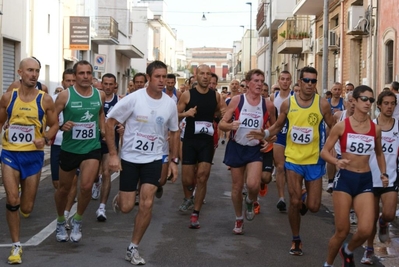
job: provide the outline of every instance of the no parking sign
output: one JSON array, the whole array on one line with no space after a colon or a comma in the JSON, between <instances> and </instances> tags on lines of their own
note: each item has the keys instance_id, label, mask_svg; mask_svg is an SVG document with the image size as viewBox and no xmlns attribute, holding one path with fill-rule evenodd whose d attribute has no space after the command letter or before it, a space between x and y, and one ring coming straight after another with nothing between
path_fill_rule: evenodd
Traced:
<instances>
[{"instance_id":1,"label":"no parking sign","mask_svg":"<svg viewBox=\"0 0 399 267\"><path fill-rule=\"evenodd\" d=\"M106 55L100 54L95 54L95 58L93 68L94 66L94 71L99 72L105 72L106 62Z\"/></svg>"}]
</instances>

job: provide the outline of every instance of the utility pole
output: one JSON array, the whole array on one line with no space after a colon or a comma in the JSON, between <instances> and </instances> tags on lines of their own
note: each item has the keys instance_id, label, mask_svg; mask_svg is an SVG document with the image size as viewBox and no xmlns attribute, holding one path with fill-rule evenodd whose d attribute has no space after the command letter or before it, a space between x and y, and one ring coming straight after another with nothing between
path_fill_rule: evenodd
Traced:
<instances>
[{"instance_id":1,"label":"utility pole","mask_svg":"<svg viewBox=\"0 0 399 267\"><path fill-rule=\"evenodd\" d=\"M268 78L269 92L271 92L272 82L272 56L273 44L272 29L271 25L272 15L272 0L269 0L269 63Z\"/></svg>"},{"instance_id":2,"label":"utility pole","mask_svg":"<svg viewBox=\"0 0 399 267\"><path fill-rule=\"evenodd\" d=\"M252 61L252 2L247 2L246 4L250 5L250 43L249 47L250 45L249 52L249 70L253 69L252 68L252 63L251 65Z\"/></svg>"}]
</instances>

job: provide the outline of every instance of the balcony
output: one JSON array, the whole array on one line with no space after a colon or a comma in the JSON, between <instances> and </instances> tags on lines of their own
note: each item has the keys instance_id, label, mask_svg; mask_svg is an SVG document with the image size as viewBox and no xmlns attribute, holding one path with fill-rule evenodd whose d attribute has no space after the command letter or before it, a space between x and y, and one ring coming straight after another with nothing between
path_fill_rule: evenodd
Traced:
<instances>
[{"instance_id":1,"label":"balcony","mask_svg":"<svg viewBox=\"0 0 399 267\"><path fill-rule=\"evenodd\" d=\"M264 37L269 35L269 29L271 26L272 34L276 33L279 25L287 18L292 16L292 10L294 9L296 0L285 0L283 5L282 3L283 1L274 0L270 0L272 9L271 10L271 17L270 16L270 7L269 3L264 2L260 4L257 15L257 29L259 36Z\"/></svg>"},{"instance_id":2,"label":"balcony","mask_svg":"<svg viewBox=\"0 0 399 267\"><path fill-rule=\"evenodd\" d=\"M296 18L288 18L278 29L277 49L277 53L282 54L301 54L303 50L303 38L309 38L309 34L308 31L310 27L310 20L306 17L298 17Z\"/></svg>"},{"instance_id":3,"label":"balcony","mask_svg":"<svg viewBox=\"0 0 399 267\"><path fill-rule=\"evenodd\" d=\"M296 0L296 5L294 8L293 15L317 15L323 12L324 2L325 1L319 0Z\"/></svg>"},{"instance_id":4,"label":"balcony","mask_svg":"<svg viewBox=\"0 0 399 267\"><path fill-rule=\"evenodd\" d=\"M114 45L119 43L118 38L118 22L113 18L109 16L98 16L93 18L91 23L92 29L92 35L91 33L92 38L91 38L93 42L97 43L99 45Z\"/></svg>"}]
</instances>

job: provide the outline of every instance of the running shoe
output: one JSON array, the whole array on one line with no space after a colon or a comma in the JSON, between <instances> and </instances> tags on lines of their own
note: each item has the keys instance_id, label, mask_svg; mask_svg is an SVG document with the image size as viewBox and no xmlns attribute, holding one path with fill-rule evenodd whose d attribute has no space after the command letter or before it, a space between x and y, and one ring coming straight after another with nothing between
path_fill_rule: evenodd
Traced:
<instances>
[{"instance_id":1,"label":"running shoe","mask_svg":"<svg viewBox=\"0 0 399 267\"><path fill-rule=\"evenodd\" d=\"M260 212L260 205L258 201L255 201L254 204L254 210L255 214L259 214Z\"/></svg>"},{"instance_id":2,"label":"running shoe","mask_svg":"<svg viewBox=\"0 0 399 267\"><path fill-rule=\"evenodd\" d=\"M64 221L62 222L57 222L56 231L56 240L59 242L67 242L69 239L66 227L65 224L67 223Z\"/></svg>"},{"instance_id":3,"label":"running shoe","mask_svg":"<svg viewBox=\"0 0 399 267\"><path fill-rule=\"evenodd\" d=\"M307 213L308 209L306 205L306 201L307 193L306 189L302 189L302 196L301 198L302 202L302 206L299 212L303 216Z\"/></svg>"},{"instance_id":4,"label":"running shoe","mask_svg":"<svg viewBox=\"0 0 399 267\"><path fill-rule=\"evenodd\" d=\"M97 200L99 198L101 190L102 182L102 176L100 175L98 179L98 182L93 183L92 192L92 198L93 200Z\"/></svg>"},{"instance_id":5,"label":"running shoe","mask_svg":"<svg viewBox=\"0 0 399 267\"><path fill-rule=\"evenodd\" d=\"M182 204L181 205L180 204L179 211L183 212L187 212L189 210L194 208L194 203L192 198L189 199L185 198L184 199L184 200Z\"/></svg>"},{"instance_id":6,"label":"running shoe","mask_svg":"<svg viewBox=\"0 0 399 267\"><path fill-rule=\"evenodd\" d=\"M70 224L70 218L67 216L65 216L65 228L66 230L70 230L71 229Z\"/></svg>"},{"instance_id":7,"label":"running shoe","mask_svg":"<svg viewBox=\"0 0 399 267\"><path fill-rule=\"evenodd\" d=\"M104 213L106 213L105 209L103 209L99 208L99 210L98 208L96 212L97 220L97 221L101 222L105 222L107 219L106 214Z\"/></svg>"},{"instance_id":8,"label":"running shoe","mask_svg":"<svg viewBox=\"0 0 399 267\"><path fill-rule=\"evenodd\" d=\"M263 183L261 183L259 194L259 196L263 197L266 196L266 195L268 191L268 185Z\"/></svg>"},{"instance_id":9,"label":"running shoe","mask_svg":"<svg viewBox=\"0 0 399 267\"><path fill-rule=\"evenodd\" d=\"M13 245L11 250L10 255L8 258L8 264L21 264L22 262L22 247L17 245Z\"/></svg>"},{"instance_id":10,"label":"running shoe","mask_svg":"<svg viewBox=\"0 0 399 267\"><path fill-rule=\"evenodd\" d=\"M139 205L140 196L139 195L139 191L136 191L135 204L135 205Z\"/></svg>"},{"instance_id":11,"label":"running shoe","mask_svg":"<svg viewBox=\"0 0 399 267\"><path fill-rule=\"evenodd\" d=\"M163 193L163 187L162 186L158 186L157 190L155 194L156 198L158 198L158 199L162 197Z\"/></svg>"},{"instance_id":12,"label":"running shoe","mask_svg":"<svg viewBox=\"0 0 399 267\"><path fill-rule=\"evenodd\" d=\"M242 220L236 220L235 222L235 226L233 230L233 233L237 235L242 235L245 233L243 232L244 226L244 221Z\"/></svg>"},{"instance_id":13,"label":"running shoe","mask_svg":"<svg viewBox=\"0 0 399 267\"><path fill-rule=\"evenodd\" d=\"M292 255L301 256L303 255L302 248L302 244L301 240L292 240L292 245L289 253Z\"/></svg>"},{"instance_id":14,"label":"running shoe","mask_svg":"<svg viewBox=\"0 0 399 267\"><path fill-rule=\"evenodd\" d=\"M245 199L245 203L246 207L245 214L246 218L248 221L252 221L254 219L255 215L254 206L254 202L250 203L247 203L247 196Z\"/></svg>"},{"instance_id":15,"label":"running shoe","mask_svg":"<svg viewBox=\"0 0 399 267\"><path fill-rule=\"evenodd\" d=\"M333 194L333 183L328 183L326 192L331 194L332 192Z\"/></svg>"},{"instance_id":16,"label":"running shoe","mask_svg":"<svg viewBox=\"0 0 399 267\"><path fill-rule=\"evenodd\" d=\"M114 197L112 202L113 210L115 213L119 213L120 211L119 205L118 204L118 200L119 194L116 194L115 197Z\"/></svg>"},{"instance_id":17,"label":"running shoe","mask_svg":"<svg viewBox=\"0 0 399 267\"><path fill-rule=\"evenodd\" d=\"M348 245L346 244L342 246L340 250L340 254L343 261L343 263L342 267L355 267L355 263L353 258L353 254L347 254L345 251L345 247Z\"/></svg>"},{"instance_id":18,"label":"running shoe","mask_svg":"<svg viewBox=\"0 0 399 267\"><path fill-rule=\"evenodd\" d=\"M192 229L199 229L200 227L200 225L198 219L198 214L192 213L190 219L190 223L189 228Z\"/></svg>"},{"instance_id":19,"label":"running shoe","mask_svg":"<svg viewBox=\"0 0 399 267\"><path fill-rule=\"evenodd\" d=\"M138 248L134 248L133 246L130 250L128 246L126 253L125 260L128 261L134 265L145 265L145 260L139 255Z\"/></svg>"},{"instance_id":20,"label":"running shoe","mask_svg":"<svg viewBox=\"0 0 399 267\"><path fill-rule=\"evenodd\" d=\"M71 241L75 242L79 242L81 239L82 238L81 227L82 222L81 221L77 221L73 218L72 217L71 224L72 227L70 237Z\"/></svg>"},{"instance_id":21,"label":"running shoe","mask_svg":"<svg viewBox=\"0 0 399 267\"><path fill-rule=\"evenodd\" d=\"M374 252L375 251L371 250L366 249L362 258L361 261L362 264L371 265L373 265L372 257L374 256Z\"/></svg>"},{"instance_id":22,"label":"running shoe","mask_svg":"<svg viewBox=\"0 0 399 267\"><path fill-rule=\"evenodd\" d=\"M379 217L378 224L379 226L378 235L380 242L384 243L388 241L389 239L389 223L382 224L380 223L380 219Z\"/></svg>"},{"instance_id":23,"label":"running shoe","mask_svg":"<svg viewBox=\"0 0 399 267\"><path fill-rule=\"evenodd\" d=\"M245 195L245 197L248 193L246 184L244 184L242 191L242 195Z\"/></svg>"},{"instance_id":24,"label":"running shoe","mask_svg":"<svg viewBox=\"0 0 399 267\"><path fill-rule=\"evenodd\" d=\"M287 211L286 206L286 204L284 200L279 200L277 204L277 207L280 212L285 212Z\"/></svg>"},{"instance_id":25,"label":"running shoe","mask_svg":"<svg viewBox=\"0 0 399 267\"><path fill-rule=\"evenodd\" d=\"M350 211L350 217L349 215L350 220L350 224L353 225L357 225L357 217L355 212L352 208Z\"/></svg>"}]
</instances>

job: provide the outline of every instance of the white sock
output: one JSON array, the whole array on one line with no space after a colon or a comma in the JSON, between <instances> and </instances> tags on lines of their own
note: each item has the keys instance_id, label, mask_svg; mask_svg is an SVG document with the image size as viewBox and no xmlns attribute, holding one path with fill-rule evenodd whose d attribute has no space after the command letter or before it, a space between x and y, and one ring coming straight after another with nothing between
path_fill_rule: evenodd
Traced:
<instances>
[{"instance_id":1,"label":"white sock","mask_svg":"<svg viewBox=\"0 0 399 267\"><path fill-rule=\"evenodd\" d=\"M12 243L12 246L21 246L21 244L19 240L18 242Z\"/></svg>"},{"instance_id":2,"label":"white sock","mask_svg":"<svg viewBox=\"0 0 399 267\"><path fill-rule=\"evenodd\" d=\"M137 250L138 247L139 246L133 243L130 243L129 248L128 246L129 249L136 248Z\"/></svg>"},{"instance_id":3,"label":"white sock","mask_svg":"<svg viewBox=\"0 0 399 267\"><path fill-rule=\"evenodd\" d=\"M353 254L353 252L349 250L347 244L344 249L345 253L349 255Z\"/></svg>"},{"instance_id":4,"label":"white sock","mask_svg":"<svg viewBox=\"0 0 399 267\"><path fill-rule=\"evenodd\" d=\"M243 216L237 217L236 215L236 220L243 220Z\"/></svg>"},{"instance_id":5,"label":"white sock","mask_svg":"<svg viewBox=\"0 0 399 267\"><path fill-rule=\"evenodd\" d=\"M100 203L99 209L105 209L105 204L104 203Z\"/></svg>"},{"instance_id":6,"label":"white sock","mask_svg":"<svg viewBox=\"0 0 399 267\"><path fill-rule=\"evenodd\" d=\"M64 217L67 218L69 217L69 214L70 212L66 210L64 212Z\"/></svg>"},{"instance_id":7,"label":"white sock","mask_svg":"<svg viewBox=\"0 0 399 267\"><path fill-rule=\"evenodd\" d=\"M280 201L286 202L285 201L284 197L280 197L279 200Z\"/></svg>"}]
</instances>

